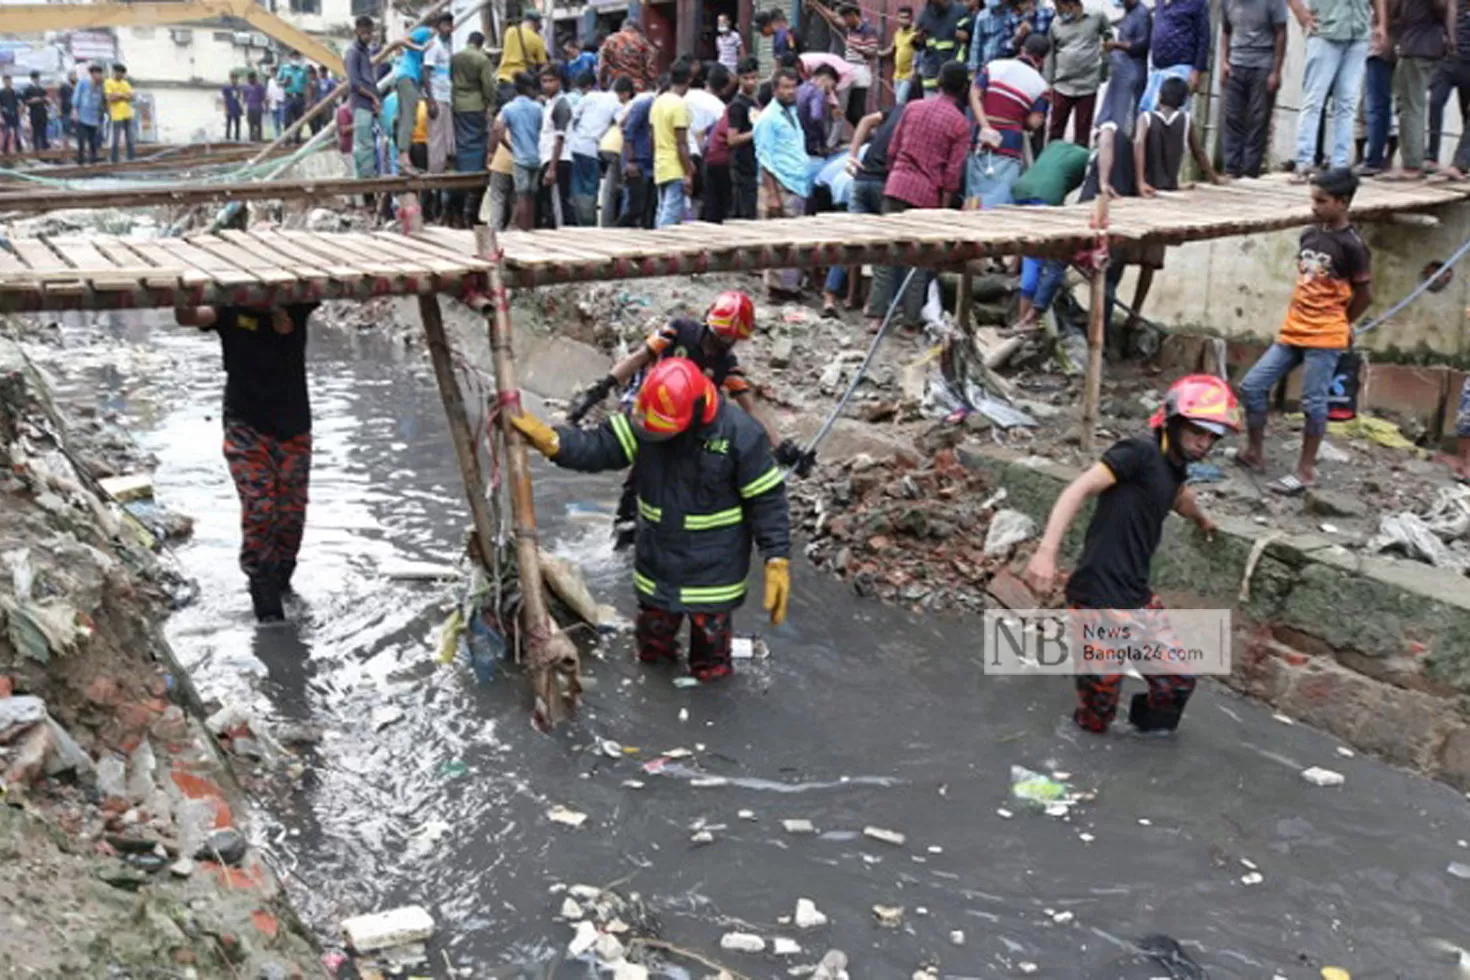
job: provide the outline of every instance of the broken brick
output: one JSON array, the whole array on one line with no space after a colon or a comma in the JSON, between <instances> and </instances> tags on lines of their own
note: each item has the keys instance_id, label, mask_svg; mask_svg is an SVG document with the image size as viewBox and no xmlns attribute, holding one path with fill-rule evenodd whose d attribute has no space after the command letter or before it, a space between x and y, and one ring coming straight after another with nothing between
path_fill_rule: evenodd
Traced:
<instances>
[{"instance_id":1,"label":"broken brick","mask_svg":"<svg viewBox=\"0 0 1470 980\"><path fill-rule=\"evenodd\" d=\"M987 592L1001 605L1011 609L1037 609L1037 600L1032 590L1009 570L1002 568L994 574L987 586Z\"/></svg>"},{"instance_id":2,"label":"broken brick","mask_svg":"<svg viewBox=\"0 0 1470 980\"><path fill-rule=\"evenodd\" d=\"M251 912L251 919L254 926L269 939L275 939L279 931L279 921L277 917L265 909L257 909Z\"/></svg>"}]
</instances>

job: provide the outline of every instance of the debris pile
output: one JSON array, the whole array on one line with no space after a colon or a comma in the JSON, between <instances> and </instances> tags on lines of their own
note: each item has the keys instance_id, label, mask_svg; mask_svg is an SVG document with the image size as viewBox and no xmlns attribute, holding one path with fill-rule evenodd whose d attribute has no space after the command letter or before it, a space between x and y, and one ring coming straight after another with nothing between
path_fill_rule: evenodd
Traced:
<instances>
[{"instance_id":1,"label":"debris pile","mask_svg":"<svg viewBox=\"0 0 1470 980\"><path fill-rule=\"evenodd\" d=\"M994 571L1006 561L1013 546L1034 535L1036 526L991 513L1002 498L998 493L987 498L984 477L961 466L953 449L942 449L918 468L897 459L880 463L863 454L827 468L792 492L793 517L808 537L807 554L817 564L851 580L856 593L931 608L985 609L985 587ZM1005 521L1005 533L990 541L992 521Z\"/></svg>"}]
</instances>

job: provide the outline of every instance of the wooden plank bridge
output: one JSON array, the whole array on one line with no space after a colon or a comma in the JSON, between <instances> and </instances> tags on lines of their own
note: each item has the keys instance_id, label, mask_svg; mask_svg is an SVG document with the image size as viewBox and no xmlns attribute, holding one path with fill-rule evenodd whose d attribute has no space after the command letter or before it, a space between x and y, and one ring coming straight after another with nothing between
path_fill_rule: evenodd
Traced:
<instances>
[{"instance_id":1,"label":"wooden plank bridge","mask_svg":"<svg viewBox=\"0 0 1470 980\"><path fill-rule=\"evenodd\" d=\"M0 311L13 312L279 302L441 293L462 297L486 291L492 259L477 256L473 233L432 227L413 237L393 232L319 233L287 230L231 231L172 239L127 239L104 235L11 240L11 250L0 249ZM501 233L502 271L509 286L845 264L885 264L956 268L978 258L1017 254L1068 256L1094 243L1092 204L1057 207L1010 207L987 211L918 210L880 217L837 213L805 218L711 224L689 223L659 230L583 228ZM1308 190L1281 177L1166 193L1153 200L1124 199L1113 202L1108 232L1111 245L1173 244L1309 225L1313 221ZM1384 220L1399 212L1422 211L1467 200L1470 185L1365 181L1353 205L1357 220Z\"/></svg>"}]
</instances>

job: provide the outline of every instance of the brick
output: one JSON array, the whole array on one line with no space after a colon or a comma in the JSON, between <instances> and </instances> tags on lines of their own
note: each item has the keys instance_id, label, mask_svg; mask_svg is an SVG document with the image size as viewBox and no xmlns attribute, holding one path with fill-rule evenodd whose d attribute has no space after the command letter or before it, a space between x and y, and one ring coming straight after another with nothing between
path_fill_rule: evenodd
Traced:
<instances>
[{"instance_id":1,"label":"brick","mask_svg":"<svg viewBox=\"0 0 1470 980\"><path fill-rule=\"evenodd\" d=\"M98 706L113 707L120 703L122 696L121 688L114 679L104 676L99 676L92 679L88 684L85 691L85 696L87 700Z\"/></svg>"},{"instance_id":2,"label":"brick","mask_svg":"<svg viewBox=\"0 0 1470 980\"><path fill-rule=\"evenodd\" d=\"M1356 723L1349 737L1360 748L1380 754L1389 761L1401 765L1425 767L1433 763L1447 723L1447 713L1452 710L1447 702L1420 693L1384 685L1378 685L1376 702L1366 710L1356 713Z\"/></svg>"},{"instance_id":3,"label":"brick","mask_svg":"<svg viewBox=\"0 0 1470 980\"><path fill-rule=\"evenodd\" d=\"M0 675L0 698L7 698L12 696L14 691L14 679L7 675Z\"/></svg>"},{"instance_id":4,"label":"brick","mask_svg":"<svg viewBox=\"0 0 1470 980\"><path fill-rule=\"evenodd\" d=\"M271 940L275 939L279 932L280 924L276 916L264 909L257 909L251 912L251 920L255 928Z\"/></svg>"},{"instance_id":5,"label":"brick","mask_svg":"<svg viewBox=\"0 0 1470 980\"><path fill-rule=\"evenodd\" d=\"M987 586L988 593L1004 607L1012 609L1037 609L1037 600L1030 588L1016 576L1007 569L1000 569L992 577Z\"/></svg>"},{"instance_id":6,"label":"brick","mask_svg":"<svg viewBox=\"0 0 1470 980\"><path fill-rule=\"evenodd\" d=\"M1288 713L1307 723L1340 735L1364 714L1375 710L1380 686L1376 682L1332 663L1325 662L1318 658L1300 672L1280 704Z\"/></svg>"}]
</instances>

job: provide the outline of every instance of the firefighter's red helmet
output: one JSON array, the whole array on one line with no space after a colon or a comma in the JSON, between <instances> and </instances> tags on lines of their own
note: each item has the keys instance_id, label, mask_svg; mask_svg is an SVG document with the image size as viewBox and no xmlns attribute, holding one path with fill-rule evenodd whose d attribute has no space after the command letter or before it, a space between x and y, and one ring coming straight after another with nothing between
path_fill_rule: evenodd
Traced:
<instances>
[{"instance_id":1,"label":"firefighter's red helmet","mask_svg":"<svg viewBox=\"0 0 1470 980\"><path fill-rule=\"evenodd\" d=\"M638 392L631 416L633 424L640 437L650 441L667 440L689 429L697 419L702 425L713 421L718 410L718 396L713 382L691 361L685 358L670 357L662 359L649 371Z\"/></svg>"},{"instance_id":2,"label":"firefighter's red helmet","mask_svg":"<svg viewBox=\"0 0 1470 980\"><path fill-rule=\"evenodd\" d=\"M707 311L705 320L708 327L727 344L750 339L754 329L755 313L753 301L746 293L731 289L718 295Z\"/></svg>"},{"instance_id":3,"label":"firefighter's red helmet","mask_svg":"<svg viewBox=\"0 0 1470 980\"><path fill-rule=\"evenodd\" d=\"M1229 385L1224 380L1211 375L1198 374L1182 377L1168 389L1164 402L1149 421L1152 428L1161 428L1170 418L1181 417L1195 425L1218 436L1222 436L1229 432L1239 432L1241 427L1239 403Z\"/></svg>"}]
</instances>

